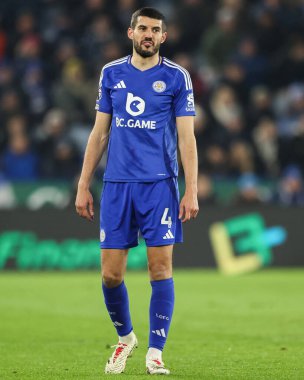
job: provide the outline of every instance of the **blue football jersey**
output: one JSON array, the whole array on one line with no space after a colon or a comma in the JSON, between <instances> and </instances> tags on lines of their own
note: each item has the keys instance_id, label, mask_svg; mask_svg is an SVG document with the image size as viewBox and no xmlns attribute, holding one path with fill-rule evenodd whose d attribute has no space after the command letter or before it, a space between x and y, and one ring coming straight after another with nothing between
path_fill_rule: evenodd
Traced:
<instances>
[{"instance_id":1,"label":"blue football jersey","mask_svg":"<svg viewBox=\"0 0 304 380\"><path fill-rule=\"evenodd\" d=\"M103 67L100 78L98 98L96 104L96 111L112 114L112 120L108 148L108 158L103 181L126 182L151 182L178 176L176 116L195 116L192 84L189 73L182 67L165 58L160 57L159 63L155 66L142 72L131 64L131 55L112 62Z\"/></svg>"}]
</instances>

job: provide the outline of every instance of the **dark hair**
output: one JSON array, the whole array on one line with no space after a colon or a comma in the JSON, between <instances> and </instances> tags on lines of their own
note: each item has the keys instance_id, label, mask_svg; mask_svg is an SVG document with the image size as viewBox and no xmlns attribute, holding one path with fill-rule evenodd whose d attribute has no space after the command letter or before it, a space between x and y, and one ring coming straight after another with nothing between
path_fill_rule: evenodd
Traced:
<instances>
[{"instance_id":1,"label":"dark hair","mask_svg":"<svg viewBox=\"0 0 304 380\"><path fill-rule=\"evenodd\" d=\"M166 29L166 21L165 17L162 13L155 9L150 7L144 7L135 11L132 16L131 21L131 28L134 29L135 29L137 23L138 17L142 16L147 17L154 19L161 20L162 22L162 30L165 31Z\"/></svg>"}]
</instances>

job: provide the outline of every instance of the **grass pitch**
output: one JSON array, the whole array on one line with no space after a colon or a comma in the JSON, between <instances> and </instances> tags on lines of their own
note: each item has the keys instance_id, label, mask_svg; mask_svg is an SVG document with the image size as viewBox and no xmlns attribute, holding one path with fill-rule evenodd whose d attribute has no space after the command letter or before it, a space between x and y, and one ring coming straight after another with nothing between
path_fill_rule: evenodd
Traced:
<instances>
[{"instance_id":1,"label":"grass pitch","mask_svg":"<svg viewBox=\"0 0 304 380\"><path fill-rule=\"evenodd\" d=\"M230 278L224 277L213 271L175 271L176 306L168 342L164 354L164 360L172 372L171 379L275 379L304 380L304 270L269 270L246 276ZM116 343L116 336L103 304L99 275L95 272L75 273L1 273L0 274L0 379L92 379L110 378L103 373L105 363L111 352L108 346ZM145 372L145 359L148 331L148 308L150 287L146 273L129 272L126 278L130 299L133 322L140 345L128 363L123 379L147 379Z\"/></svg>"}]
</instances>

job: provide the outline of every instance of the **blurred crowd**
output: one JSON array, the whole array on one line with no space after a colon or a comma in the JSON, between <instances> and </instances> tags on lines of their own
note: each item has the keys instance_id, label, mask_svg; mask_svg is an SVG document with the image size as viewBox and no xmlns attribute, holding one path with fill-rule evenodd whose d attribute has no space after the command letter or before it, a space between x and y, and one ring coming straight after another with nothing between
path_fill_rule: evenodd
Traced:
<instances>
[{"instance_id":1,"label":"blurred crowd","mask_svg":"<svg viewBox=\"0 0 304 380\"><path fill-rule=\"evenodd\" d=\"M160 53L186 68L191 74L195 95L197 114L195 121L199 158L199 195L201 202L210 203L216 202L215 182L229 178L236 180L238 192L231 201L235 203L277 202L289 205L304 205L303 177L304 169L304 0L298 0L94 0L29 0L22 2L15 0L1 0L0 7L0 175L10 181L49 179L75 180L79 173L86 142L94 121L95 113L94 109L100 70L105 63L131 53L131 44L126 35L132 13L141 6L153 6L163 12L168 20L168 38ZM265 180L277 184L271 189L261 185ZM102 172L103 161L98 173Z\"/></svg>"}]
</instances>

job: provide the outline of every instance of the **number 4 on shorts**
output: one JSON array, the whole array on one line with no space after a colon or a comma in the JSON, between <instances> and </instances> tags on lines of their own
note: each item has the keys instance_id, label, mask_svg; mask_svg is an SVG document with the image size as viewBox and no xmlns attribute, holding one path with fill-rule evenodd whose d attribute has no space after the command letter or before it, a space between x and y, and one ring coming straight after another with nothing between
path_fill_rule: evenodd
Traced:
<instances>
[{"instance_id":1,"label":"number 4 on shorts","mask_svg":"<svg viewBox=\"0 0 304 380\"><path fill-rule=\"evenodd\" d=\"M169 208L165 208L164 211L161 221L161 224L167 224L169 229L170 229L172 225L172 221L171 216L168 216L168 219L167 217L169 210Z\"/></svg>"}]
</instances>

